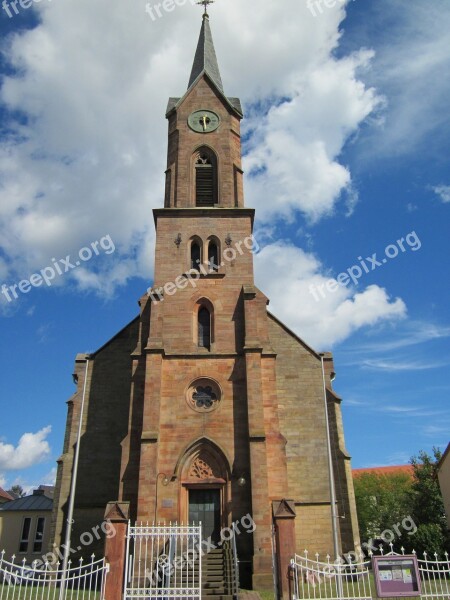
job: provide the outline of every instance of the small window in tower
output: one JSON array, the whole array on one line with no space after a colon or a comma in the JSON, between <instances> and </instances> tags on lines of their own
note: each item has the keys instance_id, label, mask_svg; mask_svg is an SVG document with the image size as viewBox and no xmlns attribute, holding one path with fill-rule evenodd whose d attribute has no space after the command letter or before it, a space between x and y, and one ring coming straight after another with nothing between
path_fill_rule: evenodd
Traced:
<instances>
[{"instance_id":1,"label":"small window in tower","mask_svg":"<svg viewBox=\"0 0 450 600\"><path fill-rule=\"evenodd\" d=\"M219 271L219 256L218 247L215 241L210 241L208 247L208 260L209 270L215 272Z\"/></svg>"},{"instance_id":2,"label":"small window in tower","mask_svg":"<svg viewBox=\"0 0 450 600\"><path fill-rule=\"evenodd\" d=\"M201 255L201 248L199 243L195 241L193 241L191 245L191 269L198 271L200 271L200 267L202 262Z\"/></svg>"},{"instance_id":3,"label":"small window in tower","mask_svg":"<svg viewBox=\"0 0 450 600\"><path fill-rule=\"evenodd\" d=\"M198 346L201 347L206 348L209 350L211 346L211 316L209 310L204 307L200 307L198 314Z\"/></svg>"},{"instance_id":4,"label":"small window in tower","mask_svg":"<svg viewBox=\"0 0 450 600\"><path fill-rule=\"evenodd\" d=\"M217 204L217 166L215 158L212 152L205 149L198 152L198 153L195 163L196 207L211 207Z\"/></svg>"}]
</instances>

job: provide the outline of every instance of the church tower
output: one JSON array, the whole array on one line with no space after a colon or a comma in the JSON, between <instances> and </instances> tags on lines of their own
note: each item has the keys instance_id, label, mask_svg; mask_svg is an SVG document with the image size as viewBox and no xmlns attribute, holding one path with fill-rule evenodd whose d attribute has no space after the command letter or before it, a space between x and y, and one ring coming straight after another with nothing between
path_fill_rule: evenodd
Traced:
<instances>
[{"instance_id":1,"label":"church tower","mask_svg":"<svg viewBox=\"0 0 450 600\"><path fill-rule=\"evenodd\" d=\"M168 122L168 151L164 207L153 211L156 235L154 287L140 299L140 315L90 358L74 527L82 532L100 520L106 503L116 499L130 503L131 520L150 522L203 522L203 537L218 541L222 529L241 522L237 543L243 587L272 588L274 535L281 526L297 551L332 552L327 437L323 390L322 357L325 365L326 387L338 510L345 519L339 520L341 550L353 550L358 538L350 462L344 441L339 398L332 389L333 362L330 354L320 355L266 310L270 300L255 286L253 270L253 236L254 210L244 206L240 124L244 114L238 98L225 96L206 9L187 91L182 97L170 98L166 114ZM78 390L70 401L64 451L59 463L54 519L54 538L57 544L62 534L87 356L77 355Z\"/></svg>"}]
</instances>

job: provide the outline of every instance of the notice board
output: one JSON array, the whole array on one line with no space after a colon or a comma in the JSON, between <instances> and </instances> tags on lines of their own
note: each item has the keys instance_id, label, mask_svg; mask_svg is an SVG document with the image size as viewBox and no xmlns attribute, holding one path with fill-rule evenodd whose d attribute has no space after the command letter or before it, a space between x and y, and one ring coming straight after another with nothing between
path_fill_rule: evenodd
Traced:
<instances>
[{"instance_id":1,"label":"notice board","mask_svg":"<svg viewBox=\"0 0 450 600\"><path fill-rule=\"evenodd\" d=\"M386 556L378 556L372 558L373 571L375 580L378 598L388 597L417 596L421 595L421 587L417 560L415 555L396 556L392 555Z\"/></svg>"}]
</instances>

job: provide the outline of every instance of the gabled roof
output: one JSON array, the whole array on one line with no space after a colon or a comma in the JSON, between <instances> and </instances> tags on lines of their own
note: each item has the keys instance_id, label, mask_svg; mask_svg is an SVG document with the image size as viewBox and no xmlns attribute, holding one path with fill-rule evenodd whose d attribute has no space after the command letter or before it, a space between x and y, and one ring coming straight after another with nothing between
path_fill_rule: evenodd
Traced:
<instances>
[{"instance_id":1,"label":"gabled roof","mask_svg":"<svg viewBox=\"0 0 450 600\"><path fill-rule=\"evenodd\" d=\"M188 88L189 89L203 73L207 73L219 90L224 94L223 86L214 46L208 16L206 12L203 16L203 21L195 56L190 78Z\"/></svg>"},{"instance_id":2,"label":"gabled roof","mask_svg":"<svg viewBox=\"0 0 450 600\"><path fill-rule=\"evenodd\" d=\"M43 490L35 490L34 494L10 501L1 506L0 507L0 512L7 511L51 511L53 507L53 500L43 494Z\"/></svg>"},{"instance_id":3,"label":"gabled roof","mask_svg":"<svg viewBox=\"0 0 450 600\"><path fill-rule=\"evenodd\" d=\"M272 313L267 309L267 313L270 318L280 326L291 336L295 339L309 352L317 358L320 359L321 355L309 345L306 342L290 329ZM333 393L333 390L328 390Z\"/></svg>"},{"instance_id":4,"label":"gabled roof","mask_svg":"<svg viewBox=\"0 0 450 600\"><path fill-rule=\"evenodd\" d=\"M0 487L0 498L1 498L7 501L10 501L14 499L11 495Z\"/></svg>"}]
</instances>

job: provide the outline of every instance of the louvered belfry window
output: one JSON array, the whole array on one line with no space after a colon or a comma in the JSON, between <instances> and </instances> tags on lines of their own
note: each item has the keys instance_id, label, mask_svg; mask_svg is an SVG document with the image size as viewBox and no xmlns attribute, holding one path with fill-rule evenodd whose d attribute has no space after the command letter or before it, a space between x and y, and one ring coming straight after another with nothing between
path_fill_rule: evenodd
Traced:
<instances>
[{"instance_id":1,"label":"louvered belfry window","mask_svg":"<svg viewBox=\"0 0 450 600\"><path fill-rule=\"evenodd\" d=\"M206 151L201 151L198 155L195 165L196 195L196 207L210 207L217 204L217 183L216 162L213 158L211 153Z\"/></svg>"},{"instance_id":2,"label":"louvered belfry window","mask_svg":"<svg viewBox=\"0 0 450 600\"><path fill-rule=\"evenodd\" d=\"M200 307L198 314L198 346L205 348L210 349L211 343L211 316L209 310L204 307Z\"/></svg>"}]
</instances>

